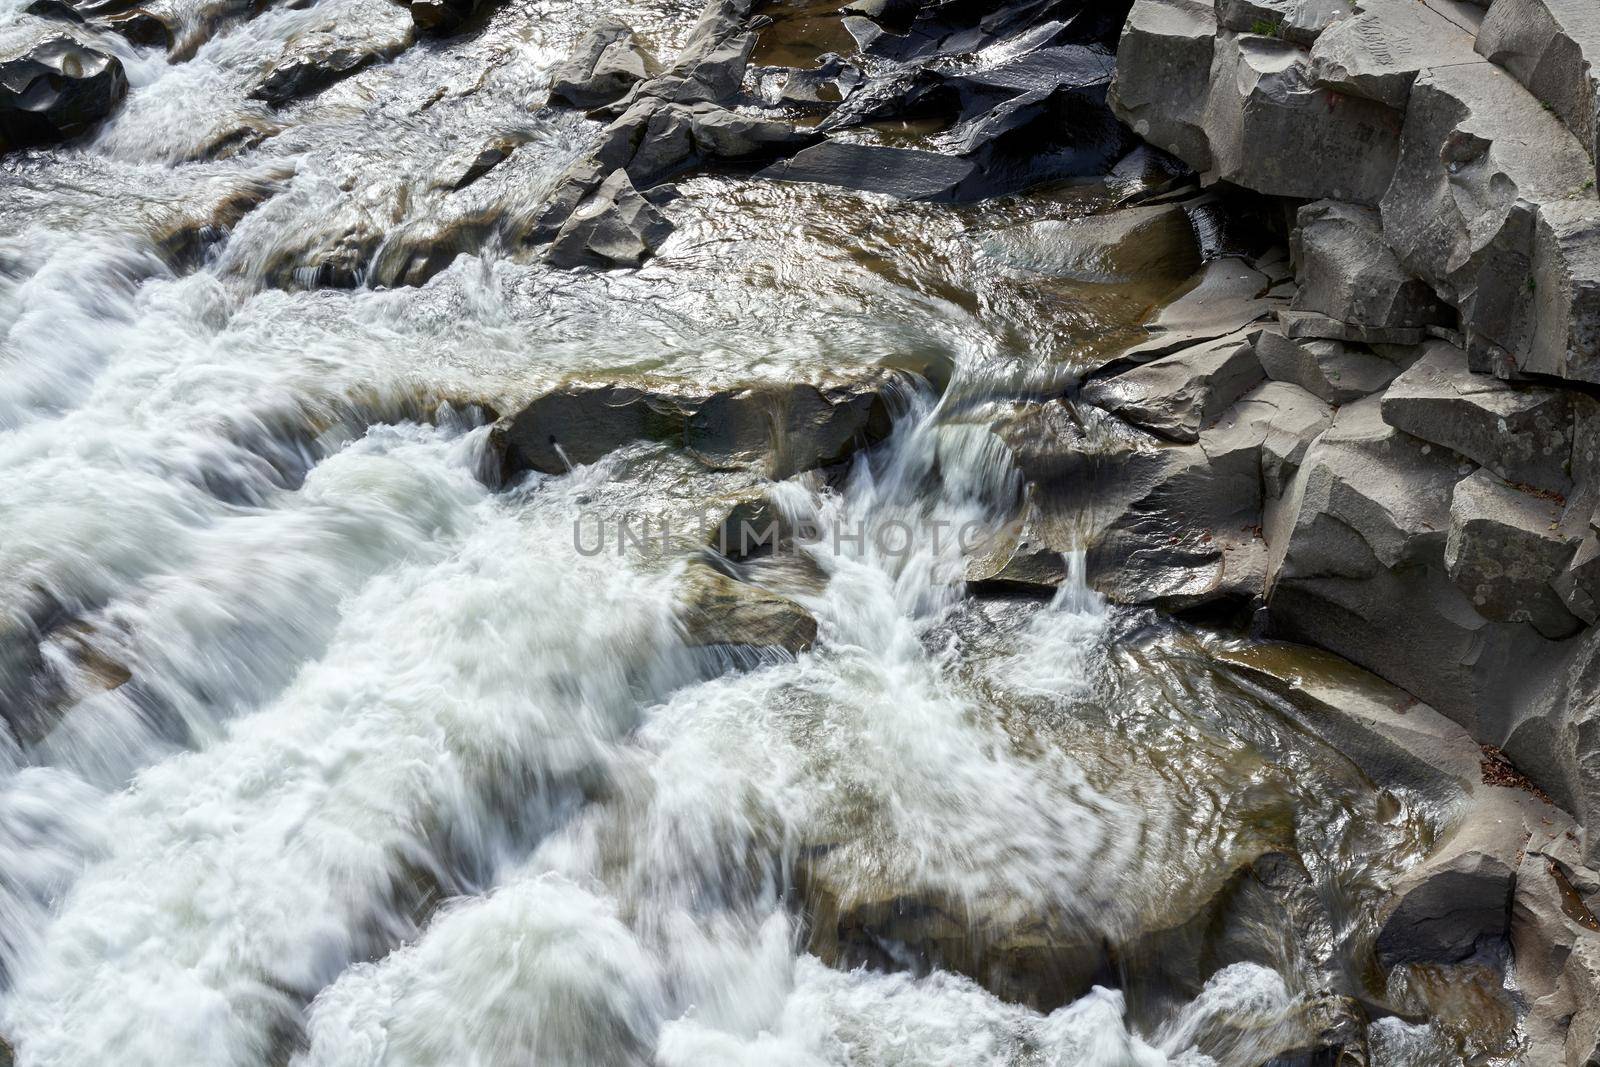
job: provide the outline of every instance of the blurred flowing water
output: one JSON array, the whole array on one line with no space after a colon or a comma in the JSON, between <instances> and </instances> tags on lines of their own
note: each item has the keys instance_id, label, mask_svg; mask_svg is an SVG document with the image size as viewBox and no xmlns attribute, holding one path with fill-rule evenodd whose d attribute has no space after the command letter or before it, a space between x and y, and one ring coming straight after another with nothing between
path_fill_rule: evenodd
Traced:
<instances>
[{"instance_id":1,"label":"blurred flowing water","mask_svg":"<svg viewBox=\"0 0 1600 1067\"><path fill-rule=\"evenodd\" d=\"M1186 990L1154 958L1092 963L1101 935L1144 928L1271 850L1294 849L1339 920L1311 950L1361 943L1374 893L1426 836L1428 813L1378 791L1332 752L1284 741L1273 705L1212 669L1218 637L1104 604L1075 577L1053 602L968 597L957 548L928 539L929 522L999 524L1018 489L1009 458L980 423L986 401L1052 392L1076 364L1136 330L1153 298L1137 286L1087 285L997 268L973 235L1014 221L1079 216L1113 199L1092 183L960 210L716 176L684 182L672 241L642 271L556 272L484 242L421 288L365 285L387 247L424 227L530 211L596 133L580 116L541 110L551 68L601 15L624 18L667 55L696 16L689 3L513 0L471 37L418 44L308 100L273 112L245 92L292 35L322 19L360 24L371 5L325 0L226 26L181 63L118 42L133 88L121 112L84 144L0 158L0 694L11 729L0 742L0 1029L26 1065L388 1065L1255 1064L1311 1041L1305 931L1260 925L1242 958ZM779 507L827 532L901 523L919 538L906 553L824 537L800 559L751 566L818 617L818 647L799 657L723 672L685 644L674 610L675 560L583 555L571 537L579 513L666 510L725 492L731 478L643 444L569 473L490 489L482 476L491 418L574 371L649 371L702 381L785 380L816 369L893 364L949 385L910 396L894 436L831 488L803 478L774 488ZM328 249L348 251L349 287L273 271ZM1054 933L1049 966L1016 965L1015 932L1044 915ZM516 145L507 161L463 190L449 176L497 139ZM1056 974L1080 933L1088 975ZM938 915L931 934L904 917Z\"/></svg>"}]
</instances>

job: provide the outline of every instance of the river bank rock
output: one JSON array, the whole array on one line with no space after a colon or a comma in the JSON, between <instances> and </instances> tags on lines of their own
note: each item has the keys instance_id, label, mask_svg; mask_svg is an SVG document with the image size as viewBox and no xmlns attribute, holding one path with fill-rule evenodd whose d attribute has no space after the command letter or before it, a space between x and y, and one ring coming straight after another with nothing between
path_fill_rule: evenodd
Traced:
<instances>
[{"instance_id":1,"label":"river bank rock","mask_svg":"<svg viewBox=\"0 0 1600 1067\"><path fill-rule=\"evenodd\" d=\"M1257 336L1254 350L1269 379L1296 384L1330 404L1341 405L1382 390L1402 372L1403 366L1360 345L1325 339L1293 339L1273 329L1263 329Z\"/></svg>"},{"instance_id":2,"label":"river bank rock","mask_svg":"<svg viewBox=\"0 0 1600 1067\"><path fill-rule=\"evenodd\" d=\"M1376 209L1331 201L1319 201L1300 209L1291 240L1297 267L1298 290L1290 308L1295 312L1310 312L1329 320L1333 330L1321 330L1305 317L1288 320L1289 336L1378 343L1418 344L1424 339L1426 327L1447 324L1453 316L1426 283L1407 272L1382 238L1382 221Z\"/></svg>"},{"instance_id":3,"label":"river bank rock","mask_svg":"<svg viewBox=\"0 0 1600 1067\"><path fill-rule=\"evenodd\" d=\"M53 31L35 21L15 24L0 35L0 151L62 141L81 135L111 113L127 92L127 80L120 60L65 33Z\"/></svg>"},{"instance_id":4,"label":"river bank rock","mask_svg":"<svg viewBox=\"0 0 1600 1067\"><path fill-rule=\"evenodd\" d=\"M1169 440L1185 443L1197 442L1202 427L1211 423L1265 377L1252 342L1230 336L1182 350L1110 377L1093 381L1083 388L1083 399L1118 415L1134 425Z\"/></svg>"},{"instance_id":5,"label":"river bank rock","mask_svg":"<svg viewBox=\"0 0 1600 1067\"><path fill-rule=\"evenodd\" d=\"M763 383L715 388L682 381L641 378L570 382L531 401L496 425L493 440L508 475L528 470L562 474L572 465L590 464L623 445L637 441L658 441L683 449L706 466L716 469L758 468L774 479L844 460L859 446L879 441L888 434L900 393L909 383L897 372L870 369L827 374L812 382Z\"/></svg>"},{"instance_id":6,"label":"river bank rock","mask_svg":"<svg viewBox=\"0 0 1600 1067\"><path fill-rule=\"evenodd\" d=\"M1594 160L1599 160L1600 82L1600 12L1582 0L1497 0L1485 17L1476 37L1476 51L1506 70L1553 111Z\"/></svg>"},{"instance_id":7,"label":"river bank rock","mask_svg":"<svg viewBox=\"0 0 1600 1067\"><path fill-rule=\"evenodd\" d=\"M1484 617L1503 622L1530 622L1542 635L1554 639L1567 638L1583 626L1565 607L1554 585L1573 557L1582 534L1561 529L1562 506L1511 486L1482 468L1455 486L1451 506L1451 523L1445 551L1446 572Z\"/></svg>"}]
</instances>

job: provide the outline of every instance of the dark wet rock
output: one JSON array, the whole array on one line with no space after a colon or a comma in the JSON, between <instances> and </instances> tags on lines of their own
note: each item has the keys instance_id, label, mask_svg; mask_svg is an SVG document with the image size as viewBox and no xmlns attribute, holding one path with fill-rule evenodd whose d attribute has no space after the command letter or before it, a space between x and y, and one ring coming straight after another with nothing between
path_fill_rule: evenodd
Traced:
<instances>
[{"instance_id":1,"label":"dark wet rock","mask_svg":"<svg viewBox=\"0 0 1600 1067\"><path fill-rule=\"evenodd\" d=\"M1287 305L1287 301L1268 297L1270 282L1267 276L1238 258L1228 257L1208 262L1195 277L1191 285L1159 311L1146 325L1150 337L1121 354L1120 360L1132 362L1147 361L1197 344L1231 335L1249 332L1251 325L1269 317Z\"/></svg>"},{"instance_id":2,"label":"dark wet rock","mask_svg":"<svg viewBox=\"0 0 1600 1067\"><path fill-rule=\"evenodd\" d=\"M1302 646L1259 642L1220 652L1219 659L1243 678L1289 701L1295 722L1356 763L1374 782L1385 788L1411 790L1439 804L1455 804L1479 779L1481 748L1462 727L1400 689L1330 653Z\"/></svg>"},{"instance_id":3,"label":"dark wet rock","mask_svg":"<svg viewBox=\"0 0 1600 1067\"><path fill-rule=\"evenodd\" d=\"M1468 371L1465 354L1442 340L1428 343L1421 358L1393 382L1381 401L1384 420L1415 438L1450 449L1510 481L1557 493L1566 493L1571 486L1574 415L1570 393L1540 386L1518 386Z\"/></svg>"},{"instance_id":4,"label":"dark wet rock","mask_svg":"<svg viewBox=\"0 0 1600 1067\"><path fill-rule=\"evenodd\" d=\"M127 81L120 60L66 34L27 23L11 26L0 40L0 152L25 146L57 142L81 135L112 112L127 91Z\"/></svg>"},{"instance_id":5,"label":"dark wet rock","mask_svg":"<svg viewBox=\"0 0 1600 1067\"><path fill-rule=\"evenodd\" d=\"M686 565L678 586L679 614L689 645L725 648L778 649L795 655L809 649L817 638L817 620L792 599L729 577L708 565L697 561Z\"/></svg>"},{"instance_id":6,"label":"dark wet rock","mask_svg":"<svg viewBox=\"0 0 1600 1067\"><path fill-rule=\"evenodd\" d=\"M893 372L868 370L830 375L813 382L764 383L715 389L679 382L642 379L569 383L536 399L496 426L495 440L508 474L528 470L562 474L570 464L590 464L621 446L636 441L659 441L684 449L701 462L715 469L759 468L774 479L840 461L860 446L887 437L892 419L891 409L904 380Z\"/></svg>"},{"instance_id":7,"label":"dark wet rock","mask_svg":"<svg viewBox=\"0 0 1600 1067\"><path fill-rule=\"evenodd\" d=\"M1476 38L1477 51L1506 70L1549 107L1593 158L1600 161L1600 128L1600 11L1585 0L1497 0L1485 17Z\"/></svg>"},{"instance_id":8,"label":"dark wet rock","mask_svg":"<svg viewBox=\"0 0 1600 1067\"><path fill-rule=\"evenodd\" d=\"M559 267L598 267L604 269L639 266L652 255L672 232L672 227L655 207L637 193L624 170L618 169L606 178L590 196L579 203L559 229L546 253L547 262Z\"/></svg>"},{"instance_id":9,"label":"dark wet rock","mask_svg":"<svg viewBox=\"0 0 1600 1067\"><path fill-rule=\"evenodd\" d=\"M1196 160L1184 158L1213 177L1269 195L1309 199L1330 199L1365 204L1377 204L1389 186L1399 153L1401 115L1376 102L1352 98L1335 100L1333 92L1314 85L1308 54L1293 44L1264 36L1219 37L1204 126L1209 142L1209 165L1201 168Z\"/></svg>"},{"instance_id":10,"label":"dark wet rock","mask_svg":"<svg viewBox=\"0 0 1600 1067\"><path fill-rule=\"evenodd\" d=\"M1222 25L1239 33L1255 34L1279 38L1308 48L1331 26L1353 14L1352 5L1344 0L1217 0L1218 18Z\"/></svg>"},{"instance_id":11,"label":"dark wet rock","mask_svg":"<svg viewBox=\"0 0 1600 1067\"><path fill-rule=\"evenodd\" d=\"M606 19L589 32L575 49L574 55L553 72L550 98L552 102L579 108L591 108L617 101L635 85L656 73L656 65L630 27L619 21Z\"/></svg>"},{"instance_id":12,"label":"dark wet rock","mask_svg":"<svg viewBox=\"0 0 1600 1067\"><path fill-rule=\"evenodd\" d=\"M1256 354L1269 378L1277 381L1293 383L1331 404L1344 404L1382 390L1404 369L1402 365L1359 346L1331 340L1289 338L1273 330L1263 330L1256 340Z\"/></svg>"},{"instance_id":13,"label":"dark wet rock","mask_svg":"<svg viewBox=\"0 0 1600 1067\"><path fill-rule=\"evenodd\" d=\"M1559 813L1519 790L1479 785L1472 804L1440 847L1397 880L1388 901L1380 908L1376 953L1385 968L1405 963L1451 964L1477 957L1497 961L1509 945L1513 885L1523 848L1540 820Z\"/></svg>"},{"instance_id":14,"label":"dark wet rock","mask_svg":"<svg viewBox=\"0 0 1600 1067\"><path fill-rule=\"evenodd\" d=\"M997 231L982 238L984 251L1009 265L1049 275L1091 282L1121 282L1157 279L1174 285L1200 268L1199 253L1189 216L1179 204L1126 208L1081 219L1040 221Z\"/></svg>"},{"instance_id":15,"label":"dark wet rock","mask_svg":"<svg viewBox=\"0 0 1600 1067\"><path fill-rule=\"evenodd\" d=\"M953 201L961 198L960 191L978 170L973 163L955 156L922 150L849 143L829 140L811 147L758 173L758 177L786 181L821 183L889 195L908 200Z\"/></svg>"},{"instance_id":16,"label":"dark wet rock","mask_svg":"<svg viewBox=\"0 0 1600 1067\"><path fill-rule=\"evenodd\" d=\"M1107 99L1113 111L1142 137L1203 172L1212 166L1210 139L1205 128L1217 29L1215 5L1197 0L1139 0L1134 4L1118 49L1119 64Z\"/></svg>"},{"instance_id":17,"label":"dark wet rock","mask_svg":"<svg viewBox=\"0 0 1600 1067\"><path fill-rule=\"evenodd\" d=\"M1434 67L1476 62L1472 32L1432 7L1414 0L1362 0L1359 13L1332 26L1317 39L1311 54L1313 80L1338 92L1374 100L1403 113L1408 103L1412 85L1420 73Z\"/></svg>"},{"instance_id":18,"label":"dark wet rock","mask_svg":"<svg viewBox=\"0 0 1600 1067\"><path fill-rule=\"evenodd\" d=\"M1484 469L1455 485L1451 508L1451 524L1445 552L1446 571L1482 616L1499 622L1528 622L1552 640L1569 636L1581 627L1580 621L1567 611L1553 585L1578 548L1578 537L1561 525L1562 507L1557 502L1515 489Z\"/></svg>"},{"instance_id":19,"label":"dark wet rock","mask_svg":"<svg viewBox=\"0 0 1600 1067\"><path fill-rule=\"evenodd\" d=\"M427 36L445 36L459 31L472 19L496 6L497 0L407 0L407 6L418 33Z\"/></svg>"},{"instance_id":20,"label":"dark wet rock","mask_svg":"<svg viewBox=\"0 0 1600 1067\"><path fill-rule=\"evenodd\" d=\"M1290 307L1295 312L1308 312L1335 320L1342 330L1358 327L1361 341L1371 342L1418 343L1426 326L1447 324L1453 316L1425 282L1409 274L1383 240L1381 219L1375 208L1322 200L1301 208L1291 237L1300 287ZM1303 318L1297 336L1312 336ZM1350 339L1342 331L1336 339Z\"/></svg>"},{"instance_id":21,"label":"dark wet rock","mask_svg":"<svg viewBox=\"0 0 1600 1067\"><path fill-rule=\"evenodd\" d=\"M1215 421L1226 409L1262 380L1265 375L1250 343L1226 338L1179 351L1106 379L1097 380L1083 387L1083 399L1114 413L1137 426L1168 440L1189 443L1198 440L1201 428Z\"/></svg>"},{"instance_id":22,"label":"dark wet rock","mask_svg":"<svg viewBox=\"0 0 1600 1067\"><path fill-rule=\"evenodd\" d=\"M248 96L278 106L318 91L370 65L391 59L411 44L414 26L403 9L388 0L370 0L360 11L342 10L340 19L296 33Z\"/></svg>"}]
</instances>

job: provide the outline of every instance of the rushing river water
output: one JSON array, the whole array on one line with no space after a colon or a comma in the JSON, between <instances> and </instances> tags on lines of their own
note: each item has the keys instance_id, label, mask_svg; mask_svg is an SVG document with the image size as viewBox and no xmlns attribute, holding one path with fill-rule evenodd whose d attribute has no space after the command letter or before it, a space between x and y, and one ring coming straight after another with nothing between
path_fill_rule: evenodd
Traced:
<instances>
[{"instance_id":1,"label":"rushing river water","mask_svg":"<svg viewBox=\"0 0 1600 1067\"><path fill-rule=\"evenodd\" d=\"M730 671L685 644L674 613L675 558L585 554L572 538L577 516L688 510L751 481L642 444L560 477L484 478L491 412L580 370L647 370L699 380L785 379L815 369L892 363L949 385L911 387L894 435L832 488L801 478L774 490L781 509L823 531L999 522L1016 474L980 420L983 401L1046 391L1084 357L1131 335L1153 300L1141 286L1084 285L996 267L975 235L1020 219L1081 216L1115 197L1097 183L957 210L729 177L695 177L667 210L679 229L644 270L558 272L486 246L419 288L327 288L274 267L346 243L359 281L404 234L470 217L529 211L596 133L580 116L540 110L551 68L602 14L622 16L668 54L696 15L688 3L511 2L473 37L417 45L307 101L272 112L244 92L286 39L319 19L366 19L369 3L325 0L226 27L184 63L119 44L133 86L125 107L87 142L0 160L0 690L14 730L0 741L0 1029L26 1065L216 1065L984 1065L1255 1064L1310 1044L1318 1029L1317 975L1365 959L1371 901L1432 832L1426 805L1379 791L1333 753L1285 733L1271 701L1212 670L1224 638L1105 604L1073 579L1052 602L966 596L960 553L921 534L909 553L823 538L800 558L751 564L754 576L800 600L821 625L814 651ZM1239 904L1231 961L1194 988L1164 949L1102 957L1105 939L1180 926L1226 881L1267 854L1293 856L1333 922L1294 924ZM1373 1063L1435 1063L1431 1031L1394 1020L1374 1030ZM518 146L506 162L460 192L446 176L502 137Z\"/></svg>"}]
</instances>

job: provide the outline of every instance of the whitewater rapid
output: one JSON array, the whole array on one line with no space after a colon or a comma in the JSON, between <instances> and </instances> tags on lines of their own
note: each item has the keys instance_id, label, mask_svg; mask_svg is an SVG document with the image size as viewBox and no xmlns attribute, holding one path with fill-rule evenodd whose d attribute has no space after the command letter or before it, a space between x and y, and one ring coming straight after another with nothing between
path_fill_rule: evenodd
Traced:
<instances>
[{"instance_id":1,"label":"whitewater rapid","mask_svg":"<svg viewBox=\"0 0 1600 1067\"><path fill-rule=\"evenodd\" d=\"M245 78L315 18L357 16L359 4L328 0L226 27L181 64L118 42L132 85L126 106L85 144L6 158L0 293L0 684L12 730L0 743L0 1028L25 1065L397 1067L805 1065L1251 1065L1308 1040L1300 979L1256 963L1233 963L1151 1026L1108 987L1040 1012L884 943L885 966L831 966L814 952L795 879L829 877L862 900L917 893L984 915L1036 910L1115 926L1117 907L1153 907L1190 876L1179 861L1245 855L1254 811L1227 799L1231 774L1283 804L1296 787L1214 722L1221 696L1165 682L1193 648L1150 637L1082 586L1082 557L1055 601L974 608L955 545L926 539L927 524L1001 526L1019 481L998 441L921 385L888 441L831 488L804 478L772 487L778 508L825 531L904 524L920 537L906 553L823 539L787 570L761 570L819 620L817 648L736 671L686 645L673 591L684 559L585 554L572 538L578 517L675 508L749 485L655 446L634 445L591 466L502 485L490 474L489 426L498 411L577 370L650 370L703 380L784 379L808 368L885 363L945 371L969 397L1034 372L1033 352L1081 336L1099 313L1062 299L1041 312L1023 284L996 278L949 209L710 177L687 182L674 237L647 269L614 275L554 272L489 244L420 288L283 286L270 264L367 226L383 237L472 210L527 210L594 137L592 123L539 111L553 66L602 11L558 0L508 4L476 38L421 45L280 113L244 97ZM251 202L241 221L185 261L162 240L210 213L219 195ZM433 181L440 168L507 134L520 147L464 196ZM694 13L668 1L615 9L669 51ZM1133 655L1169 665L1146 690L1126 681ZM1191 766L1161 753L1189 742L1206 752Z\"/></svg>"}]
</instances>

